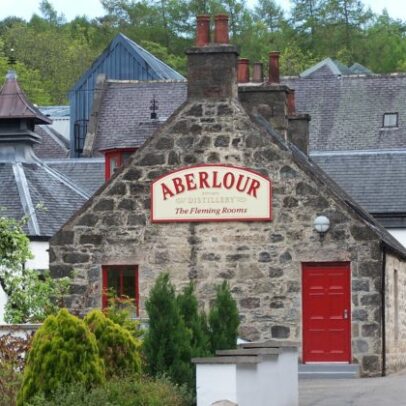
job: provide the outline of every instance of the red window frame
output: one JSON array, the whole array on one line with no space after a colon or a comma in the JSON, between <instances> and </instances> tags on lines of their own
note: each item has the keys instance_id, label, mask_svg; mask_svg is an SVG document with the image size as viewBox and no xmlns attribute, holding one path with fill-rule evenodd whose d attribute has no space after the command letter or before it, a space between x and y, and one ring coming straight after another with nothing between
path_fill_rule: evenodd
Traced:
<instances>
[{"instance_id":1,"label":"red window frame","mask_svg":"<svg viewBox=\"0 0 406 406\"><path fill-rule=\"evenodd\" d=\"M116 149L108 150L104 152L105 158L105 181L109 180L113 174L112 172L111 163L111 159L116 159L117 161L117 168L121 167L123 165L124 161L123 157L125 153L130 154L131 154L137 150L137 148L119 148L121 149Z\"/></svg>"},{"instance_id":2,"label":"red window frame","mask_svg":"<svg viewBox=\"0 0 406 406\"><path fill-rule=\"evenodd\" d=\"M134 271L135 275L135 285L134 289L135 293L135 298L136 314L139 318L139 276L138 265L103 265L102 268L103 289L102 296L102 308L105 309L108 305L108 299L107 292L109 288L108 283L108 272L120 272L120 292L117 293L122 296L123 286L123 271L130 269Z\"/></svg>"}]
</instances>

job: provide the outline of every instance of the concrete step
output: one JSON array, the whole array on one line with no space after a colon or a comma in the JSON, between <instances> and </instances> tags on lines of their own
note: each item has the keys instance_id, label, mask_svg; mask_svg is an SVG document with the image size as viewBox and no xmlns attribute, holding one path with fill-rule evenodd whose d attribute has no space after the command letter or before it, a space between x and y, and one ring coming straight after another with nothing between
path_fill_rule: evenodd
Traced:
<instances>
[{"instance_id":1,"label":"concrete step","mask_svg":"<svg viewBox=\"0 0 406 406\"><path fill-rule=\"evenodd\" d=\"M299 379L350 379L359 377L359 364L333 363L312 363L310 364L299 364Z\"/></svg>"}]
</instances>

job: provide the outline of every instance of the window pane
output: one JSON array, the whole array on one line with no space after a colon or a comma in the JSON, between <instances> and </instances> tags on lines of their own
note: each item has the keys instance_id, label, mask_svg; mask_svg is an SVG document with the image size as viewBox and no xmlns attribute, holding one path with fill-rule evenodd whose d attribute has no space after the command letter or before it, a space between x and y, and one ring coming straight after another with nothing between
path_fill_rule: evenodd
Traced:
<instances>
[{"instance_id":1,"label":"window pane","mask_svg":"<svg viewBox=\"0 0 406 406\"><path fill-rule=\"evenodd\" d=\"M398 114L396 113L385 113L384 116L384 127L395 127L397 126Z\"/></svg>"},{"instance_id":2,"label":"window pane","mask_svg":"<svg viewBox=\"0 0 406 406\"><path fill-rule=\"evenodd\" d=\"M123 289L122 294L131 298L134 299L136 295L135 288L135 271L132 269L122 270L123 276Z\"/></svg>"},{"instance_id":3,"label":"window pane","mask_svg":"<svg viewBox=\"0 0 406 406\"><path fill-rule=\"evenodd\" d=\"M110 159L110 168L111 176L119 166L118 157L113 157L111 158Z\"/></svg>"},{"instance_id":4,"label":"window pane","mask_svg":"<svg viewBox=\"0 0 406 406\"><path fill-rule=\"evenodd\" d=\"M108 291L114 291L114 296L119 296L120 294L120 273L117 271L113 271L115 270L108 269L107 274L107 287Z\"/></svg>"}]
</instances>

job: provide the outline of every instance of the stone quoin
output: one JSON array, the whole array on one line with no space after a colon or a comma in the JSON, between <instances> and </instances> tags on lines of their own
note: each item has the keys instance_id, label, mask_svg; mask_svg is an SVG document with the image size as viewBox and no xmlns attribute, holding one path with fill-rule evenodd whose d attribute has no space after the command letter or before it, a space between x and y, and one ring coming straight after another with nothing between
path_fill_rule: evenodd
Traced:
<instances>
[{"instance_id":1,"label":"stone quoin","mask_svg":"<svg viewBox=\"0 0 406 406\"><path fill-rule=\"evenodd\" d=\"M249 340L294 340L300 343L301 362L342 362L359 364L363 376L374 376L406 367L406 327L405 321L406 275L406 250L345 193L306 155L309 117L296 114L290 88L279 83L278 53L270 54L270 77L262 83L252 82L237 83L237 48L228 43L228 31L223 31L227 20L224 16L216 19L216 37L219 43L207 43L207 19L201 20L198 46L188 50L188 99L175 112L130 159L52 238L50 250L50 269L55 278L75 273L67 306L82 311L102 306L106 288L114 286L119 294L131 295L139 305L138 315L145 318L145 301L158 274L167 271L178 290L193 280L201 306L207 308L215 295L215 285L226 279L237 302L241 318L240 337ZM312 225L317 216L326 216L330 222L330 230L320 235ZM216 213L226 207L229 211L227 221L218 221ZM240 210L245 208L258 218L245 218ZM156 209L164 221L155 221ZM211 217L197 220L198 215Z\"/></svg>"}]
</instances>

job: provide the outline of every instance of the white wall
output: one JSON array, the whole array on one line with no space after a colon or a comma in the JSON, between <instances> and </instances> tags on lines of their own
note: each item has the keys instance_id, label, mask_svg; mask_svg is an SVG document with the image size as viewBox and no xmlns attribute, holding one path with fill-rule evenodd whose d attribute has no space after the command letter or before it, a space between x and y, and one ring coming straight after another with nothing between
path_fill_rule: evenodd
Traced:
<instances>
[{"instance_id":1,"label":"white wall","mask_svg":"<svg viewBox=\"0 0 406 406\"><path fill-rule=\"evenodd\" d=\"M49 269L49 258L48 253L49 243L41 241L31 241L30 245L31 251L34 257L26 263L26 267L30 269ZM4 308L7 301L7 296L0 283L0 323L4 323Z\"/></svg>"},{"instance_id":2,"label":"white wall","mask_svg":"<svg viewBox=\"0 0 406 406\"><path fill-rule=\"evenodd\" d=\"M388 228L387 231L399 241L402 245L406 247L406 229L392 229Z\"/></svg>"}]
</instances>

